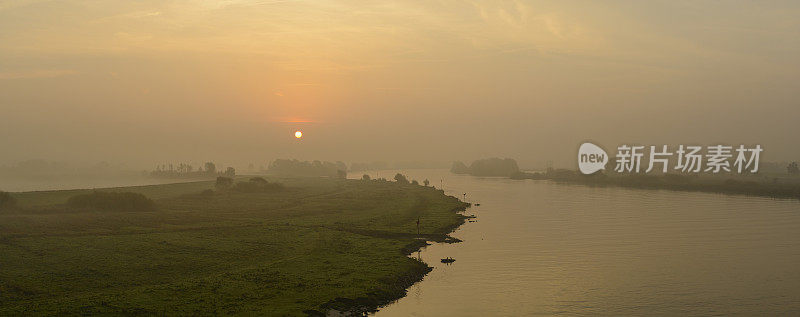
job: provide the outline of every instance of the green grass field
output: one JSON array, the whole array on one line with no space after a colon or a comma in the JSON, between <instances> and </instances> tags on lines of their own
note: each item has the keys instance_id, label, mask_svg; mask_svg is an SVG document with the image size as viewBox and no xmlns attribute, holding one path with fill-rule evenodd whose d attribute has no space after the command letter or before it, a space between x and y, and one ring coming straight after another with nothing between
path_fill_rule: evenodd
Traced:
<instances>
[{"instance_id":1,"label":"green grass field","mask_svg":"<svg viewBox=\"0 0 800 317\"><path fill-rule=\"evenodd\" d=\"M304 311L380 304L403 295L404 289L430 270L426 265L406 256L406 252L420 243L416 238L416 219L421 218L421 232L429 239L440 238L464 220L457 211L466 205L432 188L390 182L308 178L304 179L268 179L285 184L285 190L263 193L218 192L209 197L198 194L213 187L213 181L108 189L141 193L155 200L157 210L149 212L92 211L69 208L64 205L70 197L90 190L15 193L20 209L0 213L0 315L40 314L152 314L207 315L220 314L305 315Z\"/></svg>"}]
</instances>

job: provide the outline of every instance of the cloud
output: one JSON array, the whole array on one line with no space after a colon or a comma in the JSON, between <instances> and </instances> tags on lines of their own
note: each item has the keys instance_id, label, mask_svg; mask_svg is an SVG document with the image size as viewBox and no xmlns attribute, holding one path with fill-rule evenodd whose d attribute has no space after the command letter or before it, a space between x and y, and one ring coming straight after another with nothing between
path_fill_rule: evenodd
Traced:
<instances>
[{"instance_id":1,"label":"cloud","mask_svg":"<svg viewBox=\"0 0 800 317\"><path fill-rule=\"evenodd\" d=\"M122 32L118 32L114 34L115 38L116 38L124 42L130 43L135 42L143 42L149 40L153 38L153 36L149 34L134 33Z\"/></svg>"},{"instance_id":2,"label":"cloud","mask_svg":"<svg viewBox=\"0 0 800 317\"><path fill-rule=\"evenodd\" d=\"M31 70L27 71L7 72L0 72L0 80L21 79L53 78L70 75L77 73L76 71L72 70Z\"/></svg>"}]
</instances>

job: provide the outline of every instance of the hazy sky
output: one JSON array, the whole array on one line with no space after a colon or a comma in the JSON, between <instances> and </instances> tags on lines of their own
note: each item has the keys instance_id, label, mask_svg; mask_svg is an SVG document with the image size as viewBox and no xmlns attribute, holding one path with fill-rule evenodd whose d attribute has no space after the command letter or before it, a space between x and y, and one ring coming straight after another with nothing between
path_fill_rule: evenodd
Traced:
<instances>
[{"instance_id":1,"label":"hazy sky","mask_svg":"<svg viewBox=\"0 0 800 317\"><path fill-rule=\"evenodd\" d=\"M621 143L672 144L760 143L765 149L763 160L800 160L800 3L793 1L622 1L284 1L13 1L0 1L0 164L34 158L53 160L125 162L143 166L168 161L260 162L283 157L352 161L391 160L469 160L488 156L515 157L525 166L543 165L546 160L561 160L571 167L579 142L590 138L610 149ZM302 129L306 136L299 142L292 137L295 129Z\"/></svg>"}]
</instances>

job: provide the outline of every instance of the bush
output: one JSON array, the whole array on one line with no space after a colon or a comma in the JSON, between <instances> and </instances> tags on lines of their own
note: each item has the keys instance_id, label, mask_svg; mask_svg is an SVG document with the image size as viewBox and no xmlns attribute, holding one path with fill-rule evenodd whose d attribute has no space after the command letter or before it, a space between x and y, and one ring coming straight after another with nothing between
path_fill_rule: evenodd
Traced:
<instances>
[{"instance_id":1,"label":"bush","mask_svg":"<svg viewBox=\"0 0 800 317\"><path fill-rule=\"evenodd\" d=\"M220 189L226 189L230 188L233 184L233 179L228 177L220 176L216 178L215 188Z\"/></svg>"},{"instance_id":2,"label":"bush","mask_svg":"<svg viewBox=\"0 0 800 317\"><path fill-rule=\"evenodd\" d=\"M408 184L409 182L406 176L402 174L398 173L394 176L394 178L396 182L404 184Z\"/></svg>"},{"instance_id":3,"label":"bush","mask_svg":"<svg viewBox=\"0 0 800 317\"><path fill-rule=\"evenodd\" d=\"M235 169L232 167L228 167L224 173L223 174L228 177L234 177L236 174Z\"/></svg>"},{"instance_id":4,"label":"bush","mask_svg":"<svg viewBox=\"0 0 800 317\"><path fill-rule=\"evenodd\" d=\"M0 191L0 211L3 211L13 209L16 207L16 200L10 193L2 191Z\"/></svg>"},{"instance_id":5,"label":"bush","mask_svg":"<svg viewBox=\"0 0 800 317\"><path fill-rule=\"evenodd\" d=\"M282 184L278 183L270 183L263 178L259 177L255 177L246 182L238 182L233 186L232 190L245 193L250 193L267 192L276 191L280 190L284 188Z\"/></svg>"},{"instance_id":6,"label":"bush","mask_svg":"<svg viewBox=\"0 0 800 317\"><path fill-rule=\"evenodd\" d=\"M95 191L89 194L82 194L74 196L68 199L67 203L68 207L100 210L129 211L151 211L155 210L155 204L153 201L142 194L129 192L103 192Z\"/></svg>"}]
</instances>

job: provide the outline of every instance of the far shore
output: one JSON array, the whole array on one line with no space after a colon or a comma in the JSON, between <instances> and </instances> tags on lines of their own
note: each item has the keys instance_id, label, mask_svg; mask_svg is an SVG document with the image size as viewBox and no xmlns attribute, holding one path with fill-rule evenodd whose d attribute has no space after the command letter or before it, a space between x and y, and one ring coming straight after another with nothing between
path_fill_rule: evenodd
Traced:
<instances>
[{"instance_id":1,"label":"far shore","mask_svg":"<svg viewBox=\"0 0 800 317\"><path fill-rule=\"evenodd\" d=\"M796 178L757 177L753 176L748 177L735 175L731 176L723 175L664 174L658 175L636 174L611 174L597 173L590 175L584 175L572 170L558 169L545 172L520 172L513 174L509 178L520 180L525 179L546 180L563 183L605 187L610 186L630 188L703 192L788 199L800 199L800 179Z\"/></svg>"}]
</instances>

